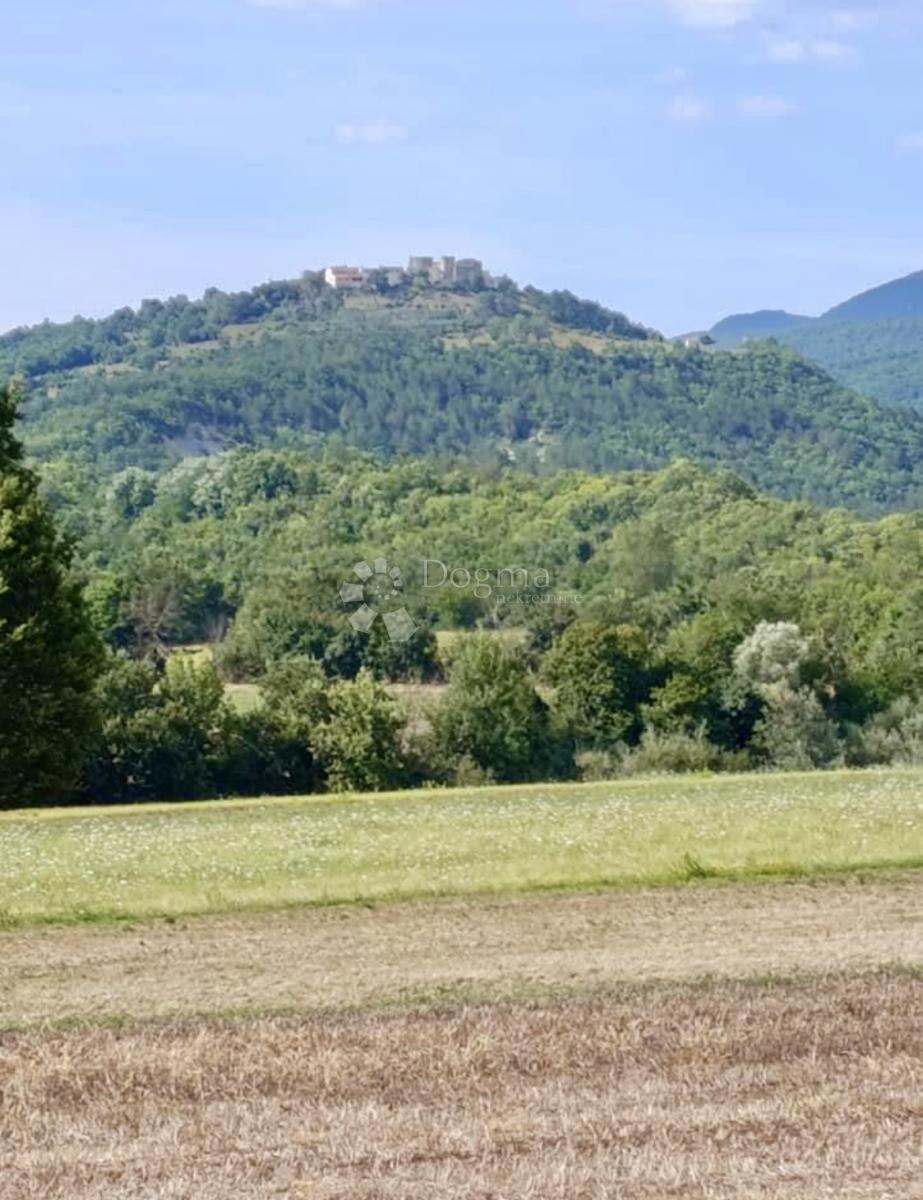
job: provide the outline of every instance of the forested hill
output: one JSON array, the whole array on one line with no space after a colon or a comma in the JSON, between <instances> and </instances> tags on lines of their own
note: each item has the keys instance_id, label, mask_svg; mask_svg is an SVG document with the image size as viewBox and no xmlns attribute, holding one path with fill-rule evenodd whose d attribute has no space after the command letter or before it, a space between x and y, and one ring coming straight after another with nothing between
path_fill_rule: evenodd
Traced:
<instances>
[{"instance_id":1,"label":"forested hill","mask_svg":"<svg viewBox=\"0 0 923 1200\"><path fill-rule=\"evenodd\" d=\"M718 322L709 332L714 341L722 348L736 348L748 341L762 340L779 337L784 340L785 334L800 326L811 323L811 318L801 316L782 310L761 310L757 312L733 315Z\"/></svg>"},{"instance_id":2,"label":"forested hill","mask_svg":"<svg viewBox=\"0 0 923 1200\"><path fill-rule=\"evenodd\" d=\"M887 405L923 411L923 272L918 272L853 297L817 318L803 317L784 312L760 312L731 316L718 323L710 332L716 343L725 349L737 348L748 342L775 338L818 363L840 382Z\"/></svg>"},{"instance_id":3,"label":"forested hill","mask_svg":"<svg viewBox=\"0 0 923 1200\"><path fill-rule=\"evenodd\" d=\"M211 348L217 339L240 340L255 332L275 332L298 325L315 325L338 314L402 314L410 324L436 332L445 327L480 331L492 317L536 317L580 331L642 341L659 335L594 302L581 300L567 292L545 293L533 288L519 289L504 279L497 288L439 287L410 282L391 286L385 281L370 284L360 294L337 291L327 286L321 273L305 272L299 279L267 282L248 291L228 294L212 287L198 301L179 296L163 301L146 299L137 310L126 307L98 321L77 316L71 321L15 329L0 336L0 370L39 377L75 369L122 364L142 369L162 365L179 347Z\"/></svg>"},{"instance_id":4,"label":"forested hill","mask_svg":"<svg viewBox=\"0 0 923 1200\"><path fill-rule=\"evenodd\" d=\"M793 314L783 310L767 310L730 316L717 323L710 331L716 342L723 347L737 346L748 340L757 340L776 335L784 336L797 330L821 326L832 327L847 323L853 325L893 320L900 321L923 319L923 270L868 290L836 305L817 318Z\"/></svg>"},{"instance_id":5,"label":"forested hill","mask_svg":"<svg viewBox=\"0 0 923 1200\"><path fill-rule=\"evenodd\" d=\"M682 456L732 468L765 490L868 512L923 506L923 418L882 408L836 384L824 371L776 344L735 352L678 347L620 315L566 293L544 293L507 284L485 291L450 290L415 284L389 289L384 283L345 297L310 275L233 295L210 291L201 301L146 302L139 311L123 310L105 320L41 326L0 337L0 375L18 373L26 378L24 435L30 454L44 464L47 486L66 494L90 475L97 480L132 464L160 470L187 458L241 445L303 446L330 439L388 455L440 454L547 469L571 465L600 471L660 467Z\"/></svg>"},{"instance_id":6,"label":"forested hill","mask_svg":"<svg viewBox=\"0 0 923 1200\"><path fill-rule=\"evenodd\" d=\"M842 321L869 321L923 317L923 270L868 290L831 309L825 314L824 319L832 323Z\"/></svg>"}]
</instances>

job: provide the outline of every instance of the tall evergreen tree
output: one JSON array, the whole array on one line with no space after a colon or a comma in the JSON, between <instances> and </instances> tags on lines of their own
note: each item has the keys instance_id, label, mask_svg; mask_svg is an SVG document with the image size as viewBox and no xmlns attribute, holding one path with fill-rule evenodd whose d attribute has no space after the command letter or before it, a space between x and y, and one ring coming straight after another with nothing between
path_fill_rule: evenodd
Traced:
<instances>
[{"instance_id":1,"label":"tall evergreen tree","mask_svg":"<svg viewBox=\"0 0 923 1200\"><path fill-rule=\"evenodd\" d=\"M84 606L79 586L69 577L70 549L57 533L38 493L38 478L23 464L21 450L13 431L18 399L13 387L0 388L0 805L9 806L66 799L73 787L94 728L94 708L91 690L101 659L101 649Z\"/></svg>"}]
</instances>

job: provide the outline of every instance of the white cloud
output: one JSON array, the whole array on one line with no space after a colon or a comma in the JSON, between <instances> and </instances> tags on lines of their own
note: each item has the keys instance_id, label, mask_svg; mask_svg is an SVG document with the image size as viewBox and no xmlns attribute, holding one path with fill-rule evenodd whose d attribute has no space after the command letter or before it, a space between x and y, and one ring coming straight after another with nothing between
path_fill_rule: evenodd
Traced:
<instances>
[{"instance_id":1,"label":"white cloud","mask_svg":"<svg viewBox=\"0 0 923 1200\"><path fill-rule=\"evenodd\" d=\"M605 15L628 9L656 9L665 11L687 26L718 30L749 26L773 38L772 44L781 47L780 53L784 56L786 46L790 57L780 61L851 57L854 50L836 39L862 33L878 25L920 20L920 0L878 0L874 3L839 3L835 0L568 0L586 13Z\"/></svg>"},{"instance_id":2,"label":"white cloud","mask_svg":"<svg viewBox=\"0 0 923 1200\"><path fill-rule=\"evenodd\" d=\"M767 58L773 62L783 64L816 63L840 63L852 59L855 54L853 48L840 41L832 39L771 38L767 41L765 50Z\"/></svg>"},{"instance_id":3,"label":"white cloud","mask_svg":"<svg viewBox=\"0 0 923 1200\"><path fill-rule=\"evenodd\" d=\"M627 11L654 11L667 13L684 26L720 32L739 30L763 37L772 59L781 62L839 61L856 57L856 51L850 42L878 26L910 29L923 23L923 4L918 0L859 0L852 4L847 0L560 0L591 16L608 17ZM299 0L303 3L322 3L326 0ZM356 3L373 3L377 0L352 0Z\"/></svg>"},{"instance_id":4,"label":"white cloud","mask_svg":"<svg viewBox=\"0 0 923 1200\"><path fill-rule=\"evenodd\" d=\"M811 41L809 51L813 58L818 61L837 62L851 59L855 53L854 49L840 41L829 39Z\"/></svg>"},{"instance_id":5,"label":"white cloud","mask_svg":"<svg viewBox=\"0 0 923 1200\"><path fill-rule=\"evenodd\" d=\"M792 39L772 39L766 43L766 57L771 61L779 63L795 63L803 61L806 55L806 44L800 40Z\"/></svg>"},{"instance_id":6,"label":"white cloud","mask_svg":"<svg viewBox=\"0 0 923 1200\"><path fill-rule=\"evenodd\" d=\"M336 139L341 143L347 145L370 145L379 146L407 141L408 131L406 127L385 119L375 121L360 123L344 123L337 126L335 130Z\"/></svg>"},{"instance_id":7,"label":"white cloud","mask_svg":"<svg viewBox=\"0 0 923 1200\"><path fill-rule=\"evenodd\" d=\"M881 14L869 9L841 9L834 12L831 17L831 24L833 29L839 32L855 32L870 28L878 23Z\"/></svg>"},{"instance_id":8,"label":"white cloud","mask_svg":"<svg viewBox=\"0 0 923 1200\"><path fill-rule=\"evenodd\" d=\"M738 102L738 111L741 116L758 119L775 119L795 114L799 111L796 102L784 97L768 95L748 95L740 98Z\"/></svg>"},{"instance_id":9,"label":"white cloud","mask_svg":"<svg viewBox=\"0 0 923 1200\"><path fill-rule=\"evenodd\" d=\"M761 0L669 0L669 7L681 20L690 25L717 28L731 28L756 18L764 6Z\"/></svg>"},{"instance_id":10,"label":"white cloud","mask_svg":"<svg viewBox=\"0 0 923 1200\"><path fill-rule=\"evenodd\" d=\"M703 125L713 118L714 111L712 103L708 100L695 94L686 92L676 95L673 99L667 111L667 116L670 121L679 124L693 126Z\"/></svg>"},{"instance_id":11,"label":"white cloud","mask_svg":"<svg viewBox=\"0 0 923 1200\"><path fill-rule=\"evenodd\" d=\"M911 152L923 152L923 132L917 133L906 134L899 139L898 145L900 150Z\"/></svg>"}]
</instances>

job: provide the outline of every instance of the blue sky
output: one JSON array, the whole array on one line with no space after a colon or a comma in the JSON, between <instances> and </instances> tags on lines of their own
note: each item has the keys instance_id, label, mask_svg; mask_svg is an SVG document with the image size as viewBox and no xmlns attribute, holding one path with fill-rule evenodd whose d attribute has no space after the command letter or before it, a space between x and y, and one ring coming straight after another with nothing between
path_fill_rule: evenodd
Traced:
<instances>
[{"instance_id":1,"label":"blue sky","mask_svg":"<svg viewBox=\"0 0 923 1200\"><path fill-rule=\"evenodd\" d=\"M30 0L7 25L0 51L0 256L7 280L0 296L0 328L82 312L94 316L145 297L244 286L332 262L402 262L412 252L473 254L524 283L573 289L671 333L706 326L728 312L766 306L816 313L857 291L923 266L923 87L923 15L917 0L856 4L808 0L125 0Z\"/></svg>"}]
</instances>

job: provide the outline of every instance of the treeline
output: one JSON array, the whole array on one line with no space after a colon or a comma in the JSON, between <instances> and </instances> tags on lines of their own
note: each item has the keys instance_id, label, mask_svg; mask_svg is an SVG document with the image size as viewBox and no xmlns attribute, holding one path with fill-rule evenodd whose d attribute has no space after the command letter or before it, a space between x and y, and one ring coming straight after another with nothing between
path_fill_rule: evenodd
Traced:
<instances>
[{"instance_id":1,"label":"treeline","mask_svg":"<svg viewBox=\"0 0 923 1200\"><path fill-rule=\"evenodd\" d=\"M746 343L778 341L818 364L840 383L887 406L923 411L923 318L920 314L922 291L918 275L844 304L816 319L773 310L728 317L710 331L717 345L727 349L738 349Z\"/></svg>"},{"instance_id":2,"label":"treeline","mask_svg":"<svg viewBox=\"0 0 923 1200\"><path fill-rule=\"evenodd\" d=\"M0 803L104 801L602 776L653 770L724 770L914 762L922 756L923 517L907 513L876 521L761 495L735 475L681 462L659 473L601 476L565 470L548 476L427 459L387 462L339 446L307 451L238 450L155 473L136 468L58 496L66 540L54 532L11 432L12 403L0 404L0 700L11 717L0 734ZM255 704L248 712L233 707L226 684L248 682ZM413 636L393 638L384 617L403 610ZM371 607L372 623L350 623L361 602ZM182 648L191 642L208 644L194 656Z\"/></svg>"},{"instance_id":3,"label":"treeline","mask_svg":"<svg viewBox=\"0 0 923 1200\"><path fill-rule=\"evenodd\" d=\"M363 667L353 678L331 678L315 658L294 655L274 660L261 680L260 704L242 713L229 702L215 667L177 654L162 668L120 654L98 678L95 697L97 726L84 742L81 770L70 791L45 798L95 803L204 798L218 795L387 790L404 787L601 778L645 773L819 768L923 763L923 708L917 695L903 695L886 704L847 679L837 693L836 672L821 645L790 622L762 622L738 642L740 625L718 624L716 645L672 658L640 629L601 618L573 620L543 653L533 640L523 646L488 631L462 638L449 657L446 686L408 704Z\"/></svg>"},{"instance_id":4,"label":"treeline","mask_svg":"<svg viewBox=\"0 0 923 1200\"><path fill-rule=\"evenodd\" d=\"M305 448L327 441L394 457L413 455L461 456L480 465L510 464L542 474L566 467L603 472L659 468L680 457L732 468L762 490L869 513L923 507L923 416L886 409L840 387L824 372L781 346L759 346L741 353L677 348L616 314L570 295L506 287L474 294L405 288L393 296L373 293L345 298L311 277L235 295L211 292L201 301L151 302L103 321L44 327L0 338L0 366L29 375L23 432L29 454L42 463L52 495L75 493L83 476L96 479L133 465L161 472L188 457L238 446Z\"/></svg>"},{"instance_id":5,"label":"treeline","mask_svg":"<svg viewBox=\"0 0 923 1200\"><path fill-rule=\"evenodd\" d=\"M155 647L210 641L238 679L257 678L272 660L293 652L328 658L333 675L367 664L383 677L425 671L420 662L390 668L377 630L358 649L339 591L357 563L385 557L402 572L403 600L421 626L440 629L518 628L567 623L574 612L604 610L618 623L640 625L659 643L691 623L725 610L742 612L741 638L760 621L792 621L830 646L852 674L870 678L896 667L895 644L916 645L919 582L923 567L923 519L917 514L893 515L878 521L761 495L729 471L709 471L686 460L660 472L600 476L567 470L548 476L427 459L387 462L352 451L327 449L315 452L242 450L189 462L159 475L130 467L66 510L65 532L80 543L87 598L101 632L113 647L149 653ZM525 602L522 592L579 597L579 605ZM526 570L526 586L500 586L497 576L506 567ZM478 587L478 570L489 573L485 585Z\"/></svg>"},{"instance_id":6,"label":"treeline","mask_svg":"<svg viewBox=\"0 0 923 1200\"><path fill-rule=\"evenodd\" d=\"M217 338L230 326L254 324L272 319L284 324L309 321L336 311L342 305L342 295L325 286L321 274L306 273L300 280L270 282L247 291L232 293L210 288L199 301L181 295L164 300L146 299L136 310L126 307L101 320L79 317L64 323L45 322L37 326L18 328L0 336L0 374L31 378L93 366L131 365L141 368L154 366L168 348L196 345Z\"/></svg>"},{"instance_id":7,"label":"treeline","mask_svg":"<svg viewBox=\"0 0 923 1200\"><path fill-rule=\"evenodd\" d=\"M246 326L265 325L274 330L316 323L343 311L346 295L327 286L322 272L307 271L299 279L271 281L248 290L230 293L211 287L196 301L180 295L165 300L145 299L137 309L125 307L102 319L78 317L65 323L44 322L38 326L18 328L0 336L0 376L40 377L92 366L126 365L149 369L161 362L165 352L182 347L194 347ZM531 287L520 289L506 279L495 289L457 285L436 287L413 281L391 286L384 278L369 285L368 294L395 304L413 302L413 323L431 330L453 325L476 329L493 317L538 316L569 328L626 339L645 340L656 335L617 312L564 291L545 292ZM439 305L446 292L457 297L477 296L477 304Z\"/></svg>"}]
</instances>

